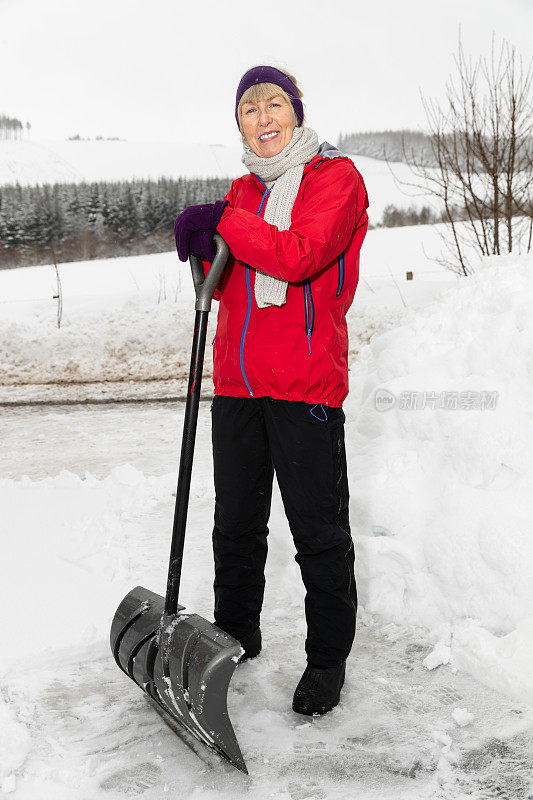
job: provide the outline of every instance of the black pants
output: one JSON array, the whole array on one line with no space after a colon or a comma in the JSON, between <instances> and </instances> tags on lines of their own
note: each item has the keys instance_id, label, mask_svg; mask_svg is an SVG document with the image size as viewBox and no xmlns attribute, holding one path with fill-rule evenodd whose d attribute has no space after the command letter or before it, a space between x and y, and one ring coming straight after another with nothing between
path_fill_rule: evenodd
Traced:
<instances>
[{"instance_id":1,"label":"black pants","mask_svg":"<svg viewBox=\"0 0 533 800\"><path fill-rule=\"evenodd\" d=\"M305 607L307 626L306 650L308 662L319 667L337 666L348 656L354 639L357 603L354 569L354 549L350 531L348 505L349 498L344 437L345 416L342 409L266 397L245 398L216 395L212 405L212 431L215 489L216 494L213 537L215 569L215 623L238 640L247 636L259 625L265 582L264 572L274 469L276 474L286 514L297 552L296 557L306 590Z\"/></svg>"}]
</instances>

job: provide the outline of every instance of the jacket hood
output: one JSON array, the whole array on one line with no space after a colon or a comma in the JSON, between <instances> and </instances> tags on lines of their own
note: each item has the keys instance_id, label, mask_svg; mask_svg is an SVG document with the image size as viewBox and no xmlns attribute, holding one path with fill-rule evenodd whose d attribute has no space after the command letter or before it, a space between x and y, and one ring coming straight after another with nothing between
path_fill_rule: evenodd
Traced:
<instances>
[{"instance_id":1,"label":"jacket hood","mask_svg":"<svg viewBox=\"0 0 533 800\"><path fill-rule=\"evenodd\" d=\"M334 146L326 141L324 141L319 148L318 155L324 158L346 157L346 155Z\"/></svg>"}]
</instances>

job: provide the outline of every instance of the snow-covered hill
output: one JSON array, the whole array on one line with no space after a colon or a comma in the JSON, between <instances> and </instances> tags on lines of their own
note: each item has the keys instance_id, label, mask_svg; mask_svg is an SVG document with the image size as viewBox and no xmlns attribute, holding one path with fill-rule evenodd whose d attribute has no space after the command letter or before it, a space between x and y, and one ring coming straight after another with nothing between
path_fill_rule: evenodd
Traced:
<instances>
[{"instance_id":1,"label":"snow-covered hill","mask_svg":"<svg viewBox=\"0 0 533 800\"><path fill-rule=\"evenodd\" d=\"M102 140L82 141L67 140L15 141L0 141L0 184L34 185L38 183L129 180L136 178L183 177L236 177L244 173L244 168L240 159L242 150L236 146L184 144L169 142L147 142Z\"/></svg>"},{"instance_id":2,"label":"snow-covered hill","mask_svg":"<svg viewBox=\"0 0 533 800\"><path fill-rule=\"evenodd\" d=\"M221 177L236 178L247 171L241 161L242 148L238 146L184 144L169 142L152 143L123 141L0 141L0 184L36 185L46 183L109 180L130 180L134 178L185 177ZM405 187L403 192L395 181L386 163L380 160L359 156L350 156L363 176L369 194L371 219L380 221L384 206L391 203L398 206L430 204L430 200ZM409 181L412 177L406 164L393 164L394 175L399 179Z\"/></svg>"}]
</instances>

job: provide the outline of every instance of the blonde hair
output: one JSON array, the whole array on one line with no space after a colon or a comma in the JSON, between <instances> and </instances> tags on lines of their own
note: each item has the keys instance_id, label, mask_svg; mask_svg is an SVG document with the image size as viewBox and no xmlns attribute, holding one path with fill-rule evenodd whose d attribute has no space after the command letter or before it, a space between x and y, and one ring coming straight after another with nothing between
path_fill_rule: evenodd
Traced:
<instances>
[{"instance_id":1,"label":"blonde hair","mask_svg":"<svg viewBox=\"0 0 533 800\"><path fill-rule=\"evenodd\" d=\"M238 105L238 120L243 144L248 143L243 131L242 122L242 106L246 103L258 103L256 102L267 100L276 95L281 95L291 107L293 111L295 122L295 126L298 126L298 121L292 103L291 98L283 88L276 84L268 82L251 85L243 94ZM299 98L303 98L303 93L299 87L296 78L284 69L277 68L292 81L296 88ZM305 109L303 112L302 127L305 123ZM248 69L244 74L249 71Z\"/></svg>"}]
</instances>

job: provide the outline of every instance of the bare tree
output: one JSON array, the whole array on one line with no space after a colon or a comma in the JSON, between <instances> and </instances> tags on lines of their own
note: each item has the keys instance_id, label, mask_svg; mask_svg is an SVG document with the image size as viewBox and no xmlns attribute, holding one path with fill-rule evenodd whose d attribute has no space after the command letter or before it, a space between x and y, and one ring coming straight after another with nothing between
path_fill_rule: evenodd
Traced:
<instances>
[{"instance_id":1,"label":"bare tree","mask_svg":"<svg viewBox=\"0 0 533 800\"><path fill-rule=\"evenodd\" d=\"M447 252L436 261L457 272L467 276L472 270L471 254L483 255L528 252L532 249L533 211L533 116L532 95L533 61L525 69L514 47L504 40L497 50L493 34L490 59L481 56L476 62L466 57L460 40L455 62L457 77L447 82L445 107L435 100L422 100L428 121L432 155L428 158L413 150L403 154L417 180L415 183L398 181L435 196L442 209L442 218L450 224L441 236Z\"/></svg>"}]
</instances>

